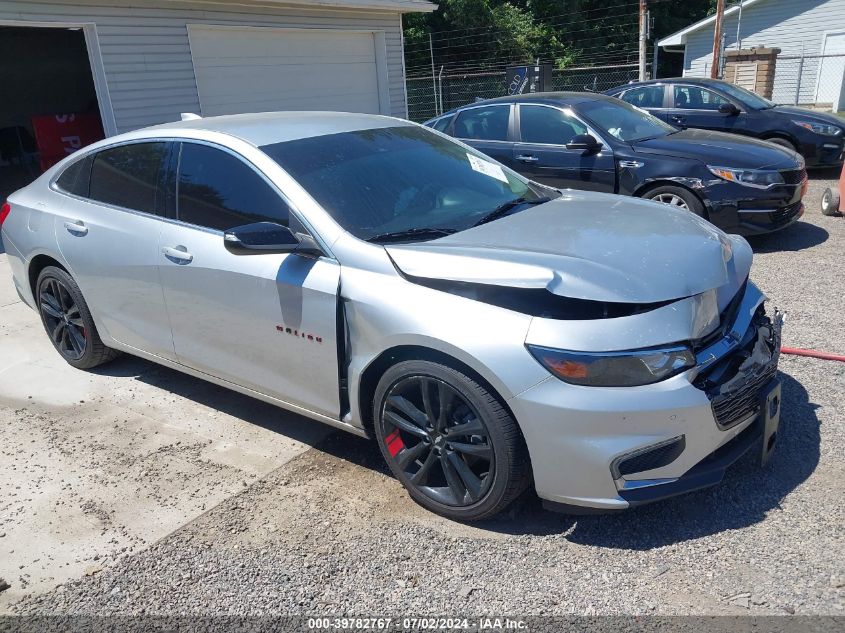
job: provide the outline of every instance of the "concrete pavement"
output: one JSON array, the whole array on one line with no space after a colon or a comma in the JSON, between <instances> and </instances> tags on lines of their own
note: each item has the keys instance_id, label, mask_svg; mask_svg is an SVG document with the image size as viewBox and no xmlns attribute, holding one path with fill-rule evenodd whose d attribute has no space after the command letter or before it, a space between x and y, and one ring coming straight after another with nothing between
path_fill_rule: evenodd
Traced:
<instances>
[{"instance_id":1,"label":"concrete pavement","mask_svg":"<svg viewBox=\"0 0 845 633\"><path fill-rule=\"evenodd\" d=\"M136 358L123 357L90 373L77 370L65 364L50 344L37 315L20 301L12 285L10 268L5 254L0 254L0 469L5 493L0 498L0 576L12 586L0 594L0 614L8 611L8 605L27 594L43 593L68 580L99 572L121 557L139 550L169 534L308 449L328 432L328 428L261 402Z\"/></svg>"}]
</instances>

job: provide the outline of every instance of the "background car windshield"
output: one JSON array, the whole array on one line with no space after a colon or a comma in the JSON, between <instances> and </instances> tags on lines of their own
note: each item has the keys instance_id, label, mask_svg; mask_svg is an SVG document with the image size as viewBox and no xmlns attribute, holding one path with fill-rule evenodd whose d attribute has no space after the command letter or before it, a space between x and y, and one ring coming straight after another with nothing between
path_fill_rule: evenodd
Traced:
<instances>
[{"instance_id":1,"label":"background car windshield","mask_svg":"<svg viewBox=\"0 0 845 633\"><path fill-rule=\"evenodd\" d=\"M500 205L519 198L532 201L550 193L536 193L525 180L481 154L421 127L399 126L388 128L363 130L289 141L265 146L261 148L303 186L344 229L364 240L383 234L425 228L460 230L468 228Z\"/></svg>"},{"instance_id":2,"label":"background car windshield","mask_svg":"<svg viewBox=\"0 0 845 633\"><path fill-rule=\"evenodd\" d=\"M719 88L732 97L740 101L748 107L754 109L768 109L774 106L774 103L742 87L729 83L719 84Z\"/></svg>"},{"instance_id":3,"label":"background car windshield","mask_svg":"<svg viewBox=\"0 0 845 633\"><path fill-rule=\"evenodd\" d=\"M598 100L580 103L576 107L577 112L588 118L597 128L621 141L630 142L667 135L678 130L674 127L633 106L622 101L612 101Z\"/></svg>"}]
</instances>

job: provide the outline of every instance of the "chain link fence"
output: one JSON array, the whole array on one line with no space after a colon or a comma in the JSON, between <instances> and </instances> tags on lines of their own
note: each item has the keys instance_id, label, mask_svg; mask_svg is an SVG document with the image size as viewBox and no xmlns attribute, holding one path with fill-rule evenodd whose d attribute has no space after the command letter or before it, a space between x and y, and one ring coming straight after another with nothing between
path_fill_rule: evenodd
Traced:
<instances>
[{"instance_id":1,"label":"chain link fence","mask_svg":"<svg viewBox=\"0 0 845 633\"><path fill-rule=\"evenodd\" d=\"M835 112L845 111L845 53L833 55L817 55L777 56L773 86L772 99L775 103L805 106Z\"/></svg>"},{"instance_id":2,"label":"chain link fence","mask_svg":"<svg viewBox=\"0 0 845 633\"><path fill-rule=\"evenodd\" d=\"M468 73L448 73L443 70L434 74L408 77L406 83L409 120L421 122L458 107L480 100L507 95L506 68L502 67L500 71ZM638 78L638 66L634 63L625 65L580 67L552 71L552 91L582 91L601 92Z\"/></svg>"}]
</instances>

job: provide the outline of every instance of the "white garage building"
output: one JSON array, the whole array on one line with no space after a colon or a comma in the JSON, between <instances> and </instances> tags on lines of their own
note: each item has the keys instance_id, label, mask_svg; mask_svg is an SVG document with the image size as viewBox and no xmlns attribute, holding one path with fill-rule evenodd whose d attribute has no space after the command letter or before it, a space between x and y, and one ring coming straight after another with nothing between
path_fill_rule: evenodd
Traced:
<instances>
[{"instance_id":1,"label":"white garage building","mask_svg":"<svg viewBox=\"0 0 845 633\"><path fill-rule=\"evenodd\" d=\"M110 135L179 118L181 112L194 112L205 116L243 112L293 109L353 111L407 116L403 55L402 14L433 11L437 6L424 0L178 0L50 0L0 1L0 75L3 79L3 98L0 102L0 195L30 181L45 164L45 147L56 145L49 152L70 151L80 140L68 141L60 125L75 117L89 133L81 134L83 144L93 136Z\"/></svg>"},{"instance_id":2,"label":"white garage building","mask_svg":"<svg viewBox=\"0 0 845 633\"><path fill-rule=\"evenodd\" d=\"M211 115L259 110L307 109L338 109L406 116L405 87L402 46L402 13L434 10L437 6L423 0L252 0L224 1L116 0L32 0L24 2L0 2L0 42L13 35L19 46L11 50L0 45L0 66L33 86L23 86L20 103L10 104L16 97L9 85L3 85L6 117L0 111L0 126L25 123L28 115L58 113L90 106L83 91L91 83L106 136L178 118L181 111Z\"/></svg>"}]
</instances>

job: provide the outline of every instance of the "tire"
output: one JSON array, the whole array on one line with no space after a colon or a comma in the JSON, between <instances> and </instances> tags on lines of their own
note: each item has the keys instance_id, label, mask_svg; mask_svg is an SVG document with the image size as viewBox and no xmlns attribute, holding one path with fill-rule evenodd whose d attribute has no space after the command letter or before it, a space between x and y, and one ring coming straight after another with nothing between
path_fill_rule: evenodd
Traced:
<instances>
[{"instance_id":1,"label":"tire","mask_svg":"<svg viewBox=\"0 0 845 633\"><path fill-rule=\"evenodd\" d=\"M763 139L769 142L793 151L798 152L797 148L790 140L779 137L772 137L774 138Z\"/></svg>"},{"instance_id":2,"label":"tire","mask_svg":"<svg viewBox=\"0 0 845 633\"><path fill-rule=\"evenodd\" d=\"M525 490L529 482L530 468L527 450L517 424L495 395L461 372L441 364L419 360L399 362L387 370L378 383L374 399L374 430L381 451L390 469L415 501L427 509L448 518L461 521L474 521L489 518L502 511ZM424 390L428 393L429 407L425 407ZM441 403L446 403L445 415L441 414Z\"/></svg>"},{"instance_id":3,"label":"tire","mask_svg":"<svg viewBox=\"0 0 845 633\"><path fill-rule=\"evenodd\" d=\"M69 274L60 268L50 266L43 269L39 275L36 284L36 301L44 328L54 347L69 365L81 369L90 369L110 361L118 356L119 352L105 346L100 338L86 302L77 284Z\"/></svg>"},{"instance_id":4,"label":"tire","mask_svg":"<svg viewBox=\"0 0 845 633\"><path fill-rule=\"evenodd\" d=\"M840 216L840 198L839 193L830 188L827 188L822 195L821 204L821 210L823 215L828 216Z\"/></svg>"},{"instance_id":5,"label":"tire","mask_svg":"<svg viewBox=\"0 0 845 633\"><path fill-rule=\"evenodd\" d=\"M667 204L687 210L701 217L706 219L706 213L703 202L692 192L682 187L667 185L652 188L643 194L643 198Z\"/></svg>"}]
</instances>

